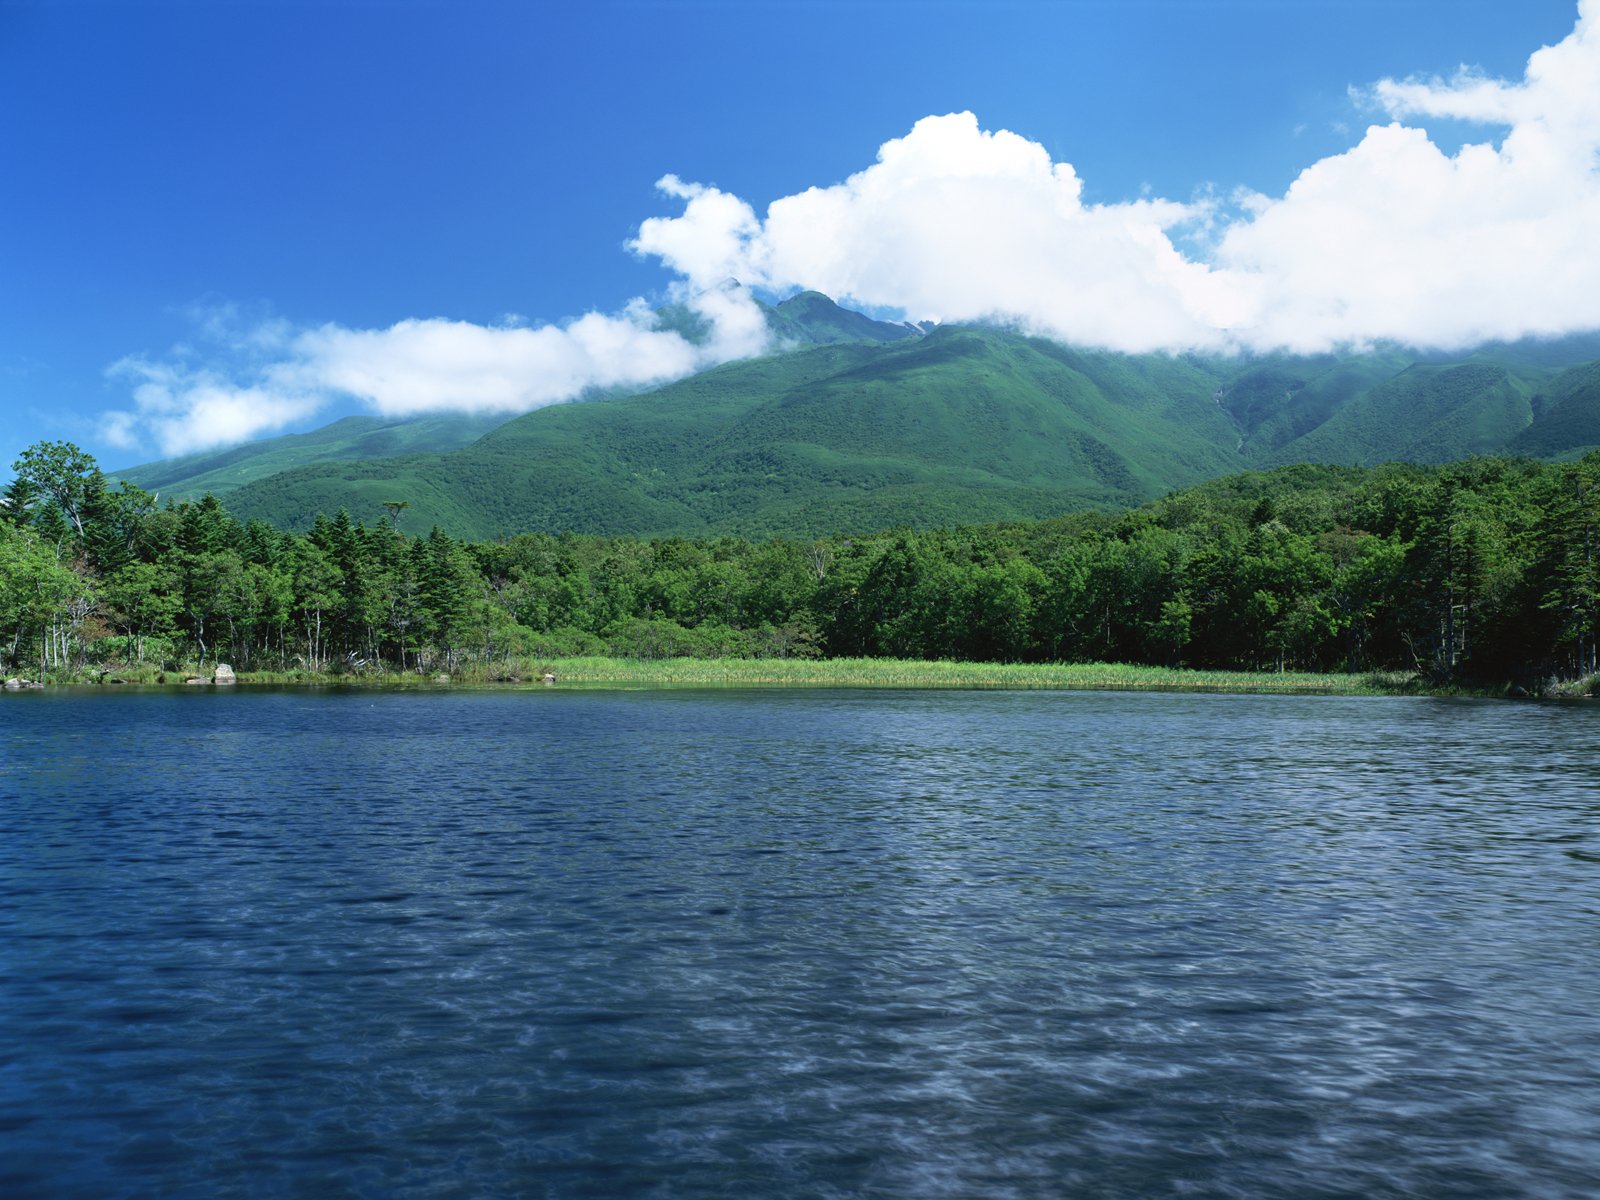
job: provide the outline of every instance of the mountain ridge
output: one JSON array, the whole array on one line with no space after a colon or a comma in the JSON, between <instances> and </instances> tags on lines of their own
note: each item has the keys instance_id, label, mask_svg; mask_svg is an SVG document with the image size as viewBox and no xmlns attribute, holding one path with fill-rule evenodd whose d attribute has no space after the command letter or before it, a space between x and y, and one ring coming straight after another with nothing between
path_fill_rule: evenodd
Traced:
<instances>
[{"instance_id":1,"label":"mountain ridge","mask_svg":"<svg viewBox=\"0 0 1600 1200\"><path fill-rule=\"evenodd\" d=\"M591 533L789 535L1047 516L1074 510L1128 506L1231 472L1306 462L1364 465L1393 460L1442 462L1482 453L1521 452L1559 458L1600 442L1600 336L1479 349L1454 356L1387 347L1356 355L1129 355L1067 346L1016 332L972 326L921 327L874 320L812 292L763 309L782 351L729 363L644 393L551 406L498 423L462 443L419 454L396 435L399 452L376 458L345 454L257 474L222 493L231 510L298 529L342 506L360 520L377 520L385 501L406 500L402 528L424 533L433 523L458 536L488 538L534 529Z\"/></svg>"}]
</instances>

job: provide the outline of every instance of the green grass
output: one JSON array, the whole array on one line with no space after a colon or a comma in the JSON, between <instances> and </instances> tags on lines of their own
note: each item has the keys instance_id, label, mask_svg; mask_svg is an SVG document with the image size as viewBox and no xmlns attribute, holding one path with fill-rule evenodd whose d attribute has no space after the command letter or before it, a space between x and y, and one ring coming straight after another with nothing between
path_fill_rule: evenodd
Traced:
<instances>
[{"instance_id":1,"label":"green grass","mask_svg":"<svg viewBox=\"0 0 1600 1200\"><path fill-rule=\"evenodd\" d=\"M983 663L876 658L796 659L715 659L689 658L646 660L600 657L524 660L487 667L479 663L457 671L444 683L442 671L369 670L358 674L286 670L238 671L238 686L297 686L427 690L435 687L540 686L546 673L555 674L555 687L583 689L678 689L728 687L837 687L860 688L1062 690L1338 695L1342 696L1435 695L1494 698L1508 695L1508 688L1431 687L1413 672L1324 673L1223 671L1107 663L1069 664ZM109 675L130 686L183 686L192 677L210 678L212 668L192 665L169 671L147 664L113 670ZM1551 699L1594 694L1600 687L1594 679L1551 684L1541 693ZM104 683L97 669L53 674L45 681L53 685Z\"/></svg>"},{"instance_id":2,"label":"green grass","mask_svg":"<svg viewBox=\"0 0 1600 1200\"><path fill-rule=\"evenodd\" d=\"M603 658L555 660L544 665L557 676L557 686L606 687L801 686L1066 690L1103 690L1374 695L1396 691L1392 678L1361 675L1211 671L1112 664L1010 664L876 659L788 660L711 660L679 659L644 661Z\"/></svg>"},{"instance_id":3,"label":"green grass","mask_svg":"<svg viewBox=\"0 0 1600 1200\"><path fill-rule=\"evenodd\" d=\"M543 660L485 671L480 668L456 674L453 684L508 682L537 685L546 671L556 676L555 686L576 688L819 687L1180 691L1366 695L1389 694L1407 689L1411 676L1213 671L1110 664L1019 664L853 658L821 660L779 659L686 659L640 660L600 657ZM396 681L399 677L383 676L381 682Z\"/></svg>"},{"instance_id":4,"label":"green grass","mask_svg":"<svg viewBox=\"0 0 1600 1200\"><path fill-rule=\"evenodd\" d=\"M1544 698L1557 699L1586 699L1600 696L1600 672L1571 679L1552 678L1546 682L1541 693Z\"/></svg>"}]
</instances>

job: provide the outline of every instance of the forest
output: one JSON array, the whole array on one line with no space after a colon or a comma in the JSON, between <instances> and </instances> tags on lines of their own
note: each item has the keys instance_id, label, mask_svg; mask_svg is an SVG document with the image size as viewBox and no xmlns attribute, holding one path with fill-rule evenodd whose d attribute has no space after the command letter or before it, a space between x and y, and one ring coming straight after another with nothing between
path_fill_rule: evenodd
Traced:
<instances>
[{"instance_id":1,"label":"forest","mask_svg":"<svg viewBox=\"0 0 1600 1200\"><path fill-rule=\"evenodd\" d=\"M90 455L68 442L43 442L22 453L0 504L0 657L7 672L54 680L198 670L225 661L241 672L334 674L392 671L510 677L539 659L594 654L641 658L882 656L986 662L1117 662L1252 670L1413 671L1424 686L1474 685L1545 690L1554 680L1593 680L1600 627L1600 451L1564 464L1487 456L1445 466L1295 467L1225 477L1128 511L923 531L901 528L807 539L648 538L531 532L487 543L400 532L403 496L360 519L341 509L299 534L233 518L215 497L166 503L130 483L112 488Z\"/></svg>"}]
</instances>

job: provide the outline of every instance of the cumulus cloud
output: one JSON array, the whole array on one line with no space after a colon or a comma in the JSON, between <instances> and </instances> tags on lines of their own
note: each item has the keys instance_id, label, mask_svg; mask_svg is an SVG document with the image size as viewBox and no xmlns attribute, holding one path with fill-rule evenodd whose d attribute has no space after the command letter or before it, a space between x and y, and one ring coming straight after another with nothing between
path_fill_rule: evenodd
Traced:
<instances>
[{"instance_id":1,"label":"cumulus cloud","mask_svg":"<svg viewBox=\"0 0 1600 1200\"><path fill-rule=\"evenodd\" d=\"M1076 170L1015 133L983 130L970 112L923 119L906 136L883 145L875 163L839 184L779 199L760 217L739 198L668 176L662 190L687 202L682 216L644 222L634 246L695 281L728 274L775 292L805 287L921 320L999 320L1063 340L1118 349L1324 349L1386 341L1437 347L1600 328L1600 170L1600 0L1583 0L1573 35L1532 55L1523 82L1506 83L1463 70L1450 80L1383 80L1360 95L1393 119L1368 129L1356 147L1307 167L1283 196L1245 194L1225 203L1206 190L1187 202L1153 199L1086 205ZM1504 138L1446 153L1411 118L1452 118L1502 126Z\"/></svg>"},{"instance_id":2,"label":"cumulus cloud","mask_svg":"<svg viewBox=\"0 0 1600 1200\"><path fill-rule=\"evenodd\" d=\"M761 236L761 225L751 205L712 186L686 183L670 174L657 181L656 188L666 196L685 201L683 213L678 217L645 219L638 236L629 246L637 253L658 258L663 264L692 283L708 288L724 280L744 278L750 274L750 245Z\"/></svg>"},{"instance_id":3,"label":"cumulus cloud","mask_svg":"<svg viewBox=\"0 0 1600 1200\"><path fill-rule=\"evenodd\" d=\"M1070 164L1053 162L1044 148L1010 131L985 132L971 112L924 118L906 136L883 145L874 165L833 187L812 189L774 202L759 222L748 205L711 188L690 188L669 176L663 190L689 198L683 217L644 222L633 246L700 284L728 274L774 293L809 287L849 302L899 311L919 321L1011 321L1052 336L1132 350L1217 343L1214 319L1239 303L1232 282L1179 254L1165 231L1207 219L1211 205L1150 199L1107 205L1086 205L1081 181Z\"/></svg>"},{"instance_id":4,"label":"cumulus cloud","mask_svg":"<svg viewBox=\"0 0 1600 1200\"><path fill-rule=\"evenodd\" d=\"M580 396L591 389L653 385L768 348L766 323L748 288L776 297L803 288L918 321L995 321L1068 342L1123 350L1320 350L1385 342L1442 348L1600 328L1600 54L1600 0L1582 0L1572 35L1533 54L1521 81L1494 80L1465 67L1449 79L1384 80L1353 94L1384 115L1347 151L1312 164L1279 196L1205 186L1183 202L1147 196L1115 203L1087 203L1078 171L1019 133L985 130L971 112L927 117L880 149L875 162L841 182L777 199L761 214L744 198L669 174L657 185L682 211L643 221L629 248L673 273L669 296L698 316L707 333L693 341L660 326L642 301L556 327L484 326L442 319L408 320L378 331L329 326L299 331L268 321L246 335L224 332L248 364L231 372L129 359L115 370L135 380L133 408L107 416L106 436L124 441L152 435L166 454L247 438L303 418L334 397L354 397L374 412L398 416L438 410L519 412ZM1496 136L1447 154L1427 133L1427 120L1479 122Z\"/></svg>"},{"instance_id":5,"label":"cumulus cloud","mask_svg":"<svg viewBox=\"0 0 1600 1200\"><path fill-rule=\"evenodd\" d=\"M1355 148L1306 168L1283 197L1262 204L1253 219L1227 230L1214 256L1217 269L1252 279L1259 295L1256 313L1240 333L1245 344L1311 349L1384 340L1451 349L1487 340L1600 329L1600 94L1600 0L1583 0L1577 26L1567 39L1532 55L1522 83L1497 82L1465 69L1450 80L1381 81L1369 94L1395 120L1369 129ZM1505 127L1501 141L1470 144L1449 156L1406 118L1457 118Z\"/></svg>"}]
</instances>

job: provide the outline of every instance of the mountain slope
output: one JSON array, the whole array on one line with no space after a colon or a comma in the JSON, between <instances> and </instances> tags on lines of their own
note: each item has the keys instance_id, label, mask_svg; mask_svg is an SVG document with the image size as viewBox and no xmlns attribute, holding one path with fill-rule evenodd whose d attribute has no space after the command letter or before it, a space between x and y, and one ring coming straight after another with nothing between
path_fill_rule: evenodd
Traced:
<instances>
[{"instance_id":1,"label":"mountain slope","mask_svg":"<svg viewBox=\"0 0 1600 1200\"><path fill-rule=\"evenodd\" d=\"M1593 362L1568 370L1557 376L1532 401L1533 421L1510 442L1509 449L1515 453L1541 457L1574 457L1600 445L1600 362Z\"/></svg>"},{"instance_id":2,"label":"mountain slope","mask_svg":"<svg viewBox=\"0 0 1600 1200\"><path fill-rule=\"evenodd\" d=\"M387 499L408 499L410 526L423 530L434 520L463 535L483 537L532 528L641 533L734 532L758 535L1046 515L1068 509L1124 504L1241 467L1234 430L1212 399L1219 382L1214 370L1178 359L1074 353L1048 342L995 331L953 328L885 343L822 346L719 368L646 395L542 409L504 425L471 447L448 455L309 467L255 483L229 498L234 511L296 526L340 503L369 520Z\"/></svg>"},{"instance_id":3,"label":"mountain slope","mask_svg":"<svg viewBox=\"0 0 1600 1200\"><path fill-rule=\"evenodd\" d=\"M1505 451L1561 456L1600 442L1600 336L1484 347L1464 355L1421 354L1391 347L1368 353L1230 358L1086 352L1007 331L966 327L925 328L872 320L813 292L762 308L781 348L765 357L727 364L646 394L601 397L526 413L453 450L360 458L345 451L246 481L213 468L213 483L237 486L226 498L233 512L299 528L340 507L369 522L391 501L408 501L402 527L419 534L435 523L458 535L485 539L530 529L603 533L796 535L1048 516L1066 511L1132 505L1181 487L1243 469L1304 462L1357 465L1399 460L1431 463ZM662 310L661 321L694 337L696 314L682 307Z\"/></svg>"},{"instance_id":4,"label":"mountain slope","mask_svg":"<svg viewBox=\"0 0 1600 1200\"><path fill-rule=\"evenodd\" d=\"M872 322L887 339L840 341L723 366L648 394L551 407L517 418L456 453L309 467L258 481L228 498L235 511L298 527L342 505L362 520L375 519L386 500L408 500L405 527L420 533L434 522L459 535L484 538L530 529L649 534L793 535L1023 518L1134 504L1173 489L1246 468L1300 462L1366 464L1399 459L1435 463L1505 449L1537 428L1554 454L1573 438L1600 435L1600 402L1583 367L1556 373L1573 348L1548 346L1447 360L1390 349L1365 355L1235 359L1086 352L1004 331L959 327L921 331ZM809 337L860 327L824 297L806 297L791 310L814 321Z\"/></svg>"},{"instance_id":5,"label":"mountain slope","mask_svg":"<svg viewBox=\"0 0 1600 1200\"><path fill-rule=\"evenodd\" d=\"M918 336L926 330L906 325L879 321L840 306L828 297L812 290L788 298L776 306L761 304L769 326L781 344L797 346L842 344L856 342L888 343Z\"/></svg>"},{"instance_id":6,"label":"mountain slope","mask_svg":"<svg viewBox=\"0 0 1600 1200\"><path fill-rule=\"evenodd\" d=\"M1325 355L1298 358L1276 355L1238 362L1228 385L1218 394L1218 403L1232 417L1240 433L1239 449L1255 462L1274 461L1280 451L1322 426L1355 398L1384 383L1412 365L1414 358L1395 350L1352 357Z\"/></svg>"},{"instance_id":7,"label":"mountain slope","mask_svg":"<svg viewBox=\"0 0 1600 1200\"><path fill-rule=\"evenodd\" d=\"M375 460L424 451L450 451L470 444L510 418L504 413L491 415L441 414L406 420L354 415L306 433L286 435L220 450L161 461L116 472L116 478L157 493L178 498L197 498L208 492L224 495L246 484L307 463L344 460Z\"/></svg>"},{"instance_id":8,"label":"mountain slope","mask_svg":"<svg viewBox=\"0 0 1600 1200\"><path fill-rule=\"evenodd\" d=\"M197 498L209 492L222 497L251 482L303 466L325 462L387 459L421 453L446 453L469 445L512 418L507 414L476 415L441 413L406 419L365 416L348 417L314 430L137 466L116 472L116 478L172 498ZM783 348L860 343L887 343L919 337L923 331L910 326L879 321L841 307L818 292L803 292L774 306L758 302L776 339ZM684 305L669 305L657 310L657 325L696 341L708 332L702 318Z\"/></svg>"},{"instance_id":9,"label":"mountain slope","mask_svg":"<svg viewBox=\"0 0 1600 1200\"><path fill-rule=\"evenodd\" d=\"M1532 422L1532 382L1504 366L1482 361L1446 365L1415 363L1391 378L1352 396L1312 430L1272 450L1262 460L1271 466L1310 461L1372 466L1386 460L1439 463L1503 449Z\"/></svg>"}]
</instances>

